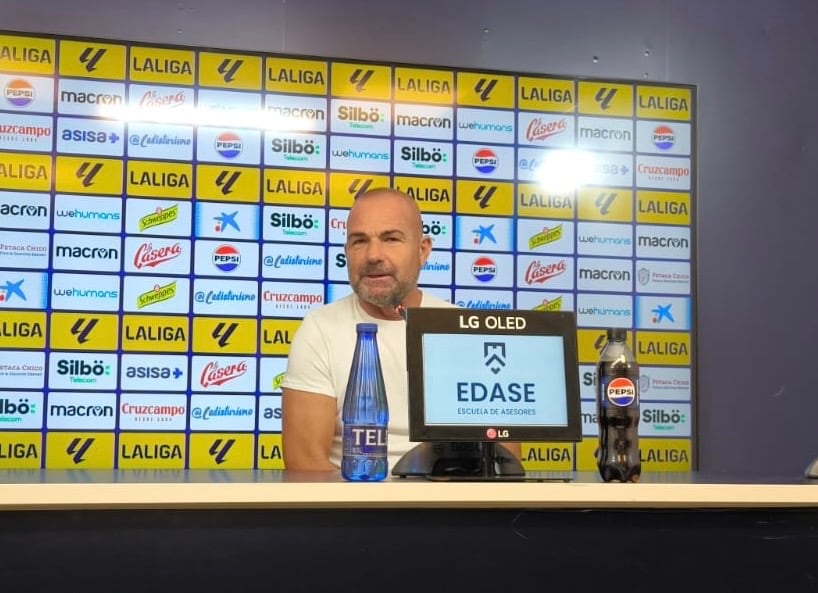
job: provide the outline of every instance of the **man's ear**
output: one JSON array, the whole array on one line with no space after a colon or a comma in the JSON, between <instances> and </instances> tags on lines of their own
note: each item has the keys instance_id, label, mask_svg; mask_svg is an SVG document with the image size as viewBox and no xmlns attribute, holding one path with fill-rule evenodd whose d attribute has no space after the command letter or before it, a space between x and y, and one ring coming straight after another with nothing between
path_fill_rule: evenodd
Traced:
<instances>
[{"instance_id":1,"label":"man's ear","mask_svg":"<svg viewBox=\"0 0 818 593\"><path fill-rule=\"evenodd\" d=\"M425 264L432 250L432 240L429 236L425 235L421 238L420 247L421 265Z\"/></svg>"}]
</instances>

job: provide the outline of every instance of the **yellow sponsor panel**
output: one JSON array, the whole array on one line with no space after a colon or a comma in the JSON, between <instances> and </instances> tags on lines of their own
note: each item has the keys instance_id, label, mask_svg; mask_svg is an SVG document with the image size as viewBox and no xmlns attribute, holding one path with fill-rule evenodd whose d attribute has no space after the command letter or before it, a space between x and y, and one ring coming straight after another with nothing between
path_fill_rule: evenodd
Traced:
<instances>
[{"instance_id":1,"label":"yellow sponsor panel","mask_svg":"<svg viewBox=\"0 0 818 593\"><path fill-rule=\"evenodd\" d=\"M285 468L283 459L282 440L282 435L278 434L260 434L258 437L257 450L257 469L280 470Z\"/></svg>"},{"instance_id":2,"label":"yellow sponsor panel","mask_svg":"<svg viewBox=\"0 0 818 593\"><path fill-rule=\"evenodd\" d=\"M588 471L599 472L596 463L595 452L598 447L598 436L587 436L581 441L576 444L576 471Z\"/></svg>"},{"instance_id":3,"label":"yellow sponsor panel","mask_svg":"<svg viewBox=\"0 0 818 593\"><path fill-rule=\"evenodd\" d=\"M589 187L579 190L577 196L578 218L584 220L591 220L625 222L633 221L633 191L607 187Z\"/></svg>"},{"instance_id":4,"label":"yellow sponsor panel","mask_svg":"<svg viewBox=\"0 0 818 593\"><path fill-rule=\"evenodd\" d=\"M457 77L457 104L461 105L485 107L511 108L515 107L515 85L513 76L481 73L477 72L458 72Z\"/></svg>"},{"instance_id":5,"label":"yellow sponsor panel","mask_svg":"<svg viewBox=\"0 0 818 593\"><path fill-rule=\"evenodd\" d=\"M598 362L601 351L607 340L606 329L578 329L577 334L578 362L583 363L594 363ZM626 340L629 347L633 350L633 342L631 332L628 332Z\"/></svg>"},{"instance_id":6,"label":"yellow sponsor panel","mask_svg":"<svg viewBox=\"0 0 818 593\"><path fill-rule=\"evenodd\" d=\"M52 156L15 153L1 153L0 158L0 189L39 191L47 191L51 190L52 168Z\"/></svg>"},{"instance_id":7,"label":"yellow sponsor panel","mask_svg":"<svg viewBox=\"0 0 818 593\"><path fill-rule=\"evenodd\" d=\"M517 190L517 206L518 216L524 217L570 219L574 218L575 198L574 193L552 193L536 183L519 183Z\"/></svg>"},{"instance_id":8,"label":"yellow sponsor panel","mask_svg":"<svg viewBox=\"0 0 818 593\"><path fill-rule=\"evenodd\" d=\"M215 317L194 317L193 322L193 352L200 353L247 354L255 354L258 349L258 321L254 319L224 318Z\"/></svg>"},{"instance_id":9,"label":"yellow sponsor panel","mask_svg":"<svg viewBox=\"0 0 818 593\"><path fill-rule=\"evenodd\" d=\"M690 195L685 193L650 191L637 191L637 222L643 223L681 225L690 225Z\"/></svg>"},{"instance_id":10,"label":"yellow sponsor panel","mask_svg":"<svg viewBox=\"0 0 818 593\"><path fill-rule=\"evenodd\" d=\"M25 37L10 35L0 35L0 71L36 74L53 74L55 70L56 42L51 39L32 37Z\"/></svg>"},{"instance_id":11,"label":"yellow sponsor panel","mask_svg":"<svg viewBox=\"0 0 818 593\"><path fill-rule=\"evenodd\" d=\"M56 176L55 185L58 192L93 194L122 195L123 164L121 160L84 157L57 156L56 163Z\"/></svg>"},{"instance_id":12,"label":"yellow sponsor panel","mask_svg":"<svg viewBox=\"0 0 818 593\"><path fill-rule=\"evenodd\" d=\"M327 91L328 69L327 62L315 60L305 60L271 57L267 57L265 65L265 87L266 91L289 93L320 95L325 95Z\"/></svg>"},{"instance_id":13,"label":"yellow sponsor panel","mask_svg":"<svg viewBox=\"0 0 818 593\"><path fill-rule=\"evenodd\" d=\"M186 85L192 85L195 81L195 52L186 50L132 46L130 51L129 72L129 77L131 81L151 83L160 83Z\"/></svg>"},{"instance_id":14,"label":"yellow sponsor panel","mask_svg":"<svg viewBox=\"0 0 818 593\"><path fill-rule=\"evenodd\" d=\"M262 59L258 56L222 53L199 52L199 85L231 89L262 90Z\"/></svg>"},{"instance_id":15,"label":"yellow sponsor panel","mask_svg":"<svg viewBox=\"0 0 818 593\"><path fill-rule=\"evenodd\" d=\"M558 112L565 113L574 111L576 107L576 93L575 82L571 80L529 77L518 77L518 92L517 105L519 109L533 111Z\"/></svg>"},{"instance_id":16,"label":"yellow sponsor panel","mask_svg":"<svg viewBox=\"0 0 818 593\"><path fill-rule=\"evenodd\" d=\"M112 469L114 465L115 451L115 433L104 433L100 432L90 433L48 432L46 436L46 469Z\"/></svg>"},{"instance_id":17,"label":"yellow sponsor panel","mask_svg":"<svg viewBox=\"0 0 818 593\"><path fill-rule=\"evenodd\" d=\"M394 187L412 197L423 212L452 212L454 199L452 179L445 178L396 176L394 180Z\"/></svg>"},{"instance_id":18,"label":"yellow sponsor panel","mask_svg":"<svg viewBox=\"0 0 818 593\"><path fill-rule=\"evenodd\" d=\"M114 44L65 40L61 40L59 47L60 54L59 61L59 75L64 76L105 79L124 80L126 73L126 46Z\"/></svg>"},{"instance_id":19,"label":"yellow sponsor panel","mask_svg":"<svg viewBox=\"0 0 818 593\"><path fill-rule=\"evenodd\" d=\"M20 348L45 349L46 312L27 312L5 311L0 319L0 348Z\"/></svg>"},{"instance_id":20,"label":"yellow sponsor panel","mask_svg":"<svg viewBox=\"0 0 818 593\"><path fill-rule=\"evenodd\" d=\"M7 469L41 469L42 449L42 432L10 432L0 431L0 468Z\"/></svg>"},{"instance_id":21,"label":"yellow sponsor panel","mask_svg":"<svg viewBox=\"0 0 818 593\"><path fill-rule=\"evenodd\" d=\"M169 316L131 315L125 314L122 319L122 351L170 352L188 352L189 320L187 316Z\"/></svg>"},{"instance_id":22,"label":"yellow sponsor panel","mask_svg":"<svg viewBox=\"0 0 818 593\"><path fill-rule=\"evenodd\" d=\"M523 442L521 446L521 461L524 468L529 471L536 470L571 471L574 469L574 447L573 443L555 443L541 442L527 443Z\"/></svg>"},{"instance_id":23,"label":"yellow sponsor panel","mask_svg":"<svg viewBox=\"0 0 818 593\"><path fill-rule=\"evenodd\" d=\"M390 179L388 175L380 175L361 173L340 173L330 172L330 189L329 202L330 206L340 208L351 208L355 198L360 194L375 188L383 188L390 187Z\"/></svg>"},{"instance_id":24,"label":"yellow sponsor panel","mask_svg":"<svg viewBox=\"0 0 818 593\"><path fill-rule=\"evenodd\" d=\"M511 216L514 211L514 187L512 183L478 181L458 180L456 185L457 191L456 210L457 214L476 214L492 216Z\"/></svg>"},{"instance_id":25,"label":"yellow sponsor panel","mask_svg":"<svg viewBox=\"0 0 818 593\"><path fill-rule=\"evenodd\" d=\"M50 347L54 349L79 350L117 350L119 333L119 317L115 314L77 313L68 313L56 312L51 314Z\"/></svg>"},{"instance_id":26,"label":"yellow sponsor panel","mask_svg":"<svg viewBox=\"0 0 818 593\"><path fill-rule=\"evenodd\" d=\"M264 184L263 199L265 203L289 204L303 206L325 206L327 181L325 171L288 170L278 169L264 169Z\"/></svg>"},{"instance_id":27,"label":"yellow sponsor panel","mask_svg":"<svg viewBox=\"0 0 818 593\"><path fill-rule=\"evenodd\" d=\"M117 455L119 469L184 469L186 452L186 437L184 433L120 433Z\"/></svg>"},{"instance_id":28,"label":"yellow sponsor panel","mask_svg":"<svg viewBox=\"0 0 818 593\"><path fill-rule=\"evenodd\" d=\"M301 320L279 319L264 319L261 323L261 353L267 355L288 355L293 336L301 323Z\"/></svg>"},{"instance_id":29,"label":"yellow sponsor panel","mask_svg":"<svg viewBox=\"0 0 818 593\"><path fill-rule=\"evenodd\" d=\"M665 120L674 120L689 121L691 117L692 102L691 95L691 89L648 86L637 86L637 117Z\"/></svg>"},{"instance_id":30,"label":"yellow sponsor panel","mask_svg":"<svg viewBox=\"0 0 818 593\"><path fill-rule=\"evenodd\" d=\"M261 174L258 168L242 167L233 167L214 165L198 165L196 169L197 179L197 199L206 200L216 200L234 202L251 202L256 203L260 201L260 184Z\"/></svg>"},{"instance_id":31,"label":"yellow sponsor panel","mask_svg":"<svg viewBox=\"0 0 818 593\"><path fill-rule=\"evenodd\" d=\"M439 104L452 104L454 99L454 76L453 72L441 70L395 67L395 76L394 100L398 102L413 102Z\"/></svg>"},{"instance_id":32,"label":"yellow sponsor panel","mask_svg":"<svg viewBox=\"0 0 818 593\"><path fill-rule=\"evenodd\" d=\"M391 98L392 83L391 76L391 67L373 64L334 62L331 66L331 75L332 79L331 88L332 96L387 100Z\"/></svg>"},{"instance_id":33,"label":"yellow sponsor panel","mask_svg":"<svg viewBox=\"0 0 818 593\"><path fill-rule=\"evenodd\" d=\"M193 170L192 165L183 163L170 163L130 160L128 164L127 195L137 197L164 197L182 199L190 199L192 195L192 186Z\"/></svg>"},{"instance_id":34,"label":"yellow sponsor panel","mask_svg":"<svg viewBox=\"0 0 818 593\"><path fill-rule=\"evenodd\" d=\"M579 81L578 86L578 109L580 113L587 114L610 116L625 116L629 117L633 115L633 86L628 84L620 84L604 82L597 82Z\"/></svg>"},{"instance_id":35,"label":"yellow sponsor panel","mask_svg":"<svg viewBox=\"0 0 818 593\"><path fill-rule=\"evenodd\" d=\"M255 454L254 435L250 434L215 433L194 433L190 435L189 448L189 469L253 469Z\"/></svg>"},{"instance_id":36,"label":"yellow sponsor panel","mask_svg":"<svg viewBox=\"0 0 818 593\"><path fill-rule=\"evenodd\" d=\"M690 366L691 352L690 334L686 332L658 332L636 331L636 348L634 352L639 363L643 365L673 365Z\"/></svg>"},{"instance_id":37,"label":"yellow sponsor panel","mask_svg":"<svg viewBox=\"0 0 818 593\"><path fill-rule=\"evenodd\" d=\"M643 475L653 472L688 472L692 470L692 456L691 441L687 439L676 439L640 438L640 453Z\"/></svg>"}]
</instances>

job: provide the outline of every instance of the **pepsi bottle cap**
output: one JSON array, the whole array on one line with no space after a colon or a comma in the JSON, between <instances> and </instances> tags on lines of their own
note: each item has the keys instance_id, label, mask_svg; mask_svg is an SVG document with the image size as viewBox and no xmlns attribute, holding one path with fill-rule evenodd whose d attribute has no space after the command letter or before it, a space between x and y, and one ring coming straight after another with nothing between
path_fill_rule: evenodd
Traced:
<instances>
[{"instance_id":1,"label":"pepsi bottle cap","mask_svg":"<svg viewBox=\"0 0 818 593\"><path fill-rule=\"evenodd\" d=\"M607 340L626 340L627 334L627 330L623 328L608 328L607 331Z\"/></svg>"}]
</instances>

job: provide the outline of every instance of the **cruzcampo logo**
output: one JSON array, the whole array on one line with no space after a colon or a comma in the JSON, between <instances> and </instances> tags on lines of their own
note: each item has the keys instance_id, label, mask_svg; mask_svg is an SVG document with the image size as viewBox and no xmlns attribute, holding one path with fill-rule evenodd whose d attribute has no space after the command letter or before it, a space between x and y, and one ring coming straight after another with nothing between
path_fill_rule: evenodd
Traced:
<instances>
[{"instance_id":1,"label":"cruzcampo logo","mask_svg":"<svg viewBox=\"0 0 818 593\"><path fill-rule=\"evenodd\" d=\"M560 224L552 228L544 227L542 231L530 237L528 241L529 249L533 249L541 246L550 243L560 240L562 238L563 230L563 225Z\"/></svg>"},{"instance_id":2,"label":"cruzcampo logo","mask_svg":"<svg viewBox=\"0 0 818 593\"><path fill-rule=\"evenodd\" d=\"M543 302L535 306L532 310L538 311L557 312L562 310L562 296L549 300L545 299L544 298Z\"/></svg>"},{"instance_id":3,"label":"cruzcampo logo","mask_svg":"<svg viewBox=\"0 0 818 593\"><path fill-rule=\"evenodd\" d=\"M154 212L142 217L139 221L139 230L140 232L150 228L175 221L178 216L178 205L176 205L163 209L160 207Z\"/></svg>"},{"instance_id":4,"label":"cruzcampo logo","mask_svg":"<svg viewBox=\"0 0 818 593\"><path fill-rule=\"evenodd\" d=\"M155 285L153 289L138 296L137 299L137 308L140 309L153 305L160 302L169 300L175 297L177 289L176 280L164 286Z\"/></svg>"}]
</instances>

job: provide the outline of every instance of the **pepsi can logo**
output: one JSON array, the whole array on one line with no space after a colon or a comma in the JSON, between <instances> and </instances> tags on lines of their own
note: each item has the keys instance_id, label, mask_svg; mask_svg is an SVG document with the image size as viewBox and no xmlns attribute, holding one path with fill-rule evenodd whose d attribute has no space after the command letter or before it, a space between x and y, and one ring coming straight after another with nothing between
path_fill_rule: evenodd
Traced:
<instances>
[{"instance_id":1,"label":"pepsi can logo","mask_svg":"<svg viewBox=\"0 0 818 593\"><path fill-rule=\"evenodd\" d=\"M474 278L482 282L487 282L493 279L497 273L497 267L495 262L489 257L479 257L472 263L472 273Z\"/></svg>"},{"instance_id":2,"label":"pepsi can logo","mask_svg":"<svg viewBox=\"0 0 818 593\"><path fill-rule=\"evenodd\" d=\"M14 79L7 84L5 90L5 99L11 104L16 107L24 107L31 103L35 97L35 92L33 87L28 81L21 79Z\"/></svg>"},{"instance_id":3,"label":"pepsi can logo","mask_svg":"<svg viewBox=\"0 0 818 593\"><path fill-rule=\"evenodd\" d=\"M484 148L475 152L473 156L473 164L476 170L481 173L488 174L494 171L497 167L499 163L497 155L492 150Z\"/></svg>"},{"instance_id":4,"label":"pepsi can logo","mask_svg":"<svg viewBox=\"0 0 818 593\"><path fill-rule=\"evenodd\" d=\"M225 132L218 135L214 144L215 149L222 157L231 159L236 157L242 152L243 144L240 136L231 132Z\"/></svg>"},{"instance_id":5,"label":"pepsi can logo","mask_svg":"<svg viewBox=\"0 0 818 593\"><path fill-rule=\"evenodd\" d=\"M668 126L664 125L660 125L653 130L652 137L652 141L657 148L664 150L668 150L672 148L675 142L675 135L672 129Z\"/></svg>"},{"instance_id":6,"label":"pepsi can logo","mask_svg":"<svg viewBox=\"0 0 818 593\"><path fill-rule=\"evenodd\" d=\"M213 264L220 270L224 272L229 272L235 270L239 265L241 261L241 256L239 250L230 245L221 245L214 250L212 258Z\"/></svg>"},{"instance_id":7,"label":"pepsi can logo","mask_svg":"<svg viewBox=\"0 0 818 593\"><path fill-rule=\"evenodd\" d=\"M631 405L636 399L636 387L632 380L626 377L616 377L609 382L606 389L606 397L614 405L623 407Z\"/></svg>"}]
</instances>

